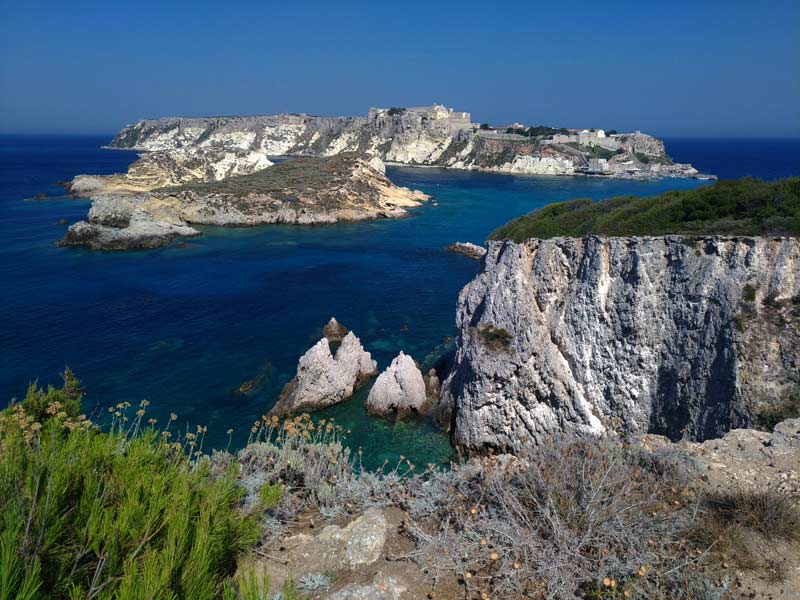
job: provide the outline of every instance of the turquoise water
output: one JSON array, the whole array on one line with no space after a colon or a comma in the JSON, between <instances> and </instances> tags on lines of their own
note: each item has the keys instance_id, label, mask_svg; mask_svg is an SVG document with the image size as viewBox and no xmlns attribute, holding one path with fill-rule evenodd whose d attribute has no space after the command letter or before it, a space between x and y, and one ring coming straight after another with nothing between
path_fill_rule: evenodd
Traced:
<instances>
[{"instance_id":1,"label":"turquoise water","mask_svg":"<svg viewBox=\"0 0 800 600\"><path fill-rule=\"evenodd\" d=\"M82 173L105 173L124 170L135 154L98 149L109 139L94 137L0 137L0 353L0 392L7 398L22 395L30 380L58 383L58 373L68 364L85 383L88 412L119 401L149 399L154 417L176 412L182 422L207 425L212 446L225 447L228 427L235 428L234 445L245 442L250 423L268 410L295 370L297 358L319 338L322 326L332 315L355 332L383 369L400 350L429 365L454 331L454 310L459 290L477 273L478 263L444 249L455 240L479 242L508 219L554 201L578 197L602 198L623 194L653 195L668 189L689 189L702 183L690 180L644 182L573 178L536 178L408 168L388 170L395 183L423 190L435 199L405 219L316 227L273 226L247 229L203 228L204 236L170 248L130 253L106 253L54 246L66 229L58 220L79 221L90 207L88 201L67 199L55 182ZM324 412L352 430L349 444L363 447L366 464L375 465L404 454L419 464L446 460L452 452L446 437L424 418L397 423L368 417L363 409L364 389L349 402ZM243 382L256 379L260 383L250 394L237 393ZM46 201L27 200L41 192L52 196Z\"/></svg>"}]
</instances>

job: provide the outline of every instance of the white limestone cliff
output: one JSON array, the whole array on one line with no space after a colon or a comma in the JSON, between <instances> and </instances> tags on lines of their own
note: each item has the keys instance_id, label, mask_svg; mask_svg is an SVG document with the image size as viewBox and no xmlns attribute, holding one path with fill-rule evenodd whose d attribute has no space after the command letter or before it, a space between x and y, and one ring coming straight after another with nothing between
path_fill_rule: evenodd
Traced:
<instances>
[{"instance_id":1,"label":"white limestone cliff","mask_svg":"<svg viewBox=\"0 0 800 600\"><path fill-rule=\"evenodd\" d=\"M457 312L458 339L454 366L443 385L442 404L449 413L455 443L469 449L515 449L547 440L552 433L651 433L702 440L715 437L732 428L747 426L763 411L782 403L800 388L800 241L796 238L655 237L605 238L590 236L583 239L569 238L490 243L482 272L460 293Z\"/></svg>"}]
</instances>

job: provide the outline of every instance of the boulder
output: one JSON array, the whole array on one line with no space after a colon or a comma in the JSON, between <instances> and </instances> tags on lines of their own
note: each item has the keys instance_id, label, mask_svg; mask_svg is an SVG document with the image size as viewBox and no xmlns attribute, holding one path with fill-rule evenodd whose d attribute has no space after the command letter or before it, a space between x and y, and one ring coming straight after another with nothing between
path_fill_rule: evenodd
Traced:
<instances>
[{"instance_id":1,"label":"boulder","mask_svg":"<svg viewBox=\"0 0 800 600\"><path fill-rule=\"evenodd\" d=\"M323 336L330 342L341 342L348 333L349 331L346 327L342 325L333 317L328 321L323 330Z\"/></svg>"},{"instance_id":2,"label":"boulder","mask_svg":"<svg viewBox=\"0 0 800 600\"><path fill-rule=\"evenodd\" d=\"M312 410L336 404L352 396L354 389L371 376L377 373L377 366L370 354L363 349L359 339L350 331L344 338L334 357L331 353L329 340L323 337L300 358L296 375L284 388L275 406L270 410L269 414L281 417L300 410Z\"/></svg>"},{"instance_id":3,"label":"boulder","mask_svg":"<svg viewBox=\"0 0 800 600\"><path fill-rule=\"evenodd\" d=\"M382 416L394 411L400 416L413 412L421 412L426 404L426 388L422 374L412 358L401 351L386 370L380 374L372 388L366 401L366 407L369 413Z\"/></svg>"}]
</instances>

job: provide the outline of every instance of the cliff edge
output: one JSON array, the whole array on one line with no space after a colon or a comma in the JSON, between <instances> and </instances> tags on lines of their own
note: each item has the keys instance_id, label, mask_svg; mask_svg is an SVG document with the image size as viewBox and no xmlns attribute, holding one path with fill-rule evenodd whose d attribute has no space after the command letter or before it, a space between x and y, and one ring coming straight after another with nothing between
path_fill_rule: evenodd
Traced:
<instances>
[{"instance_id":1,"label":"cliff edge","mask_svg":"<svg viewBox=\"0 0 800 600\"><path fill-rule=\"evenodd\" d=\"M557 432L598 433L609 431L662 434L673 440L714 438L733 428L746 427L796 401L800 386L800 240L795 237L600 237L592 235L581 238L532 239L522 242L490 242L481 273L460 292L457 311L457 348L453 370L443 384L443 403L451 412L452 431L456 444L469 449L516 449L545 441Z\"/></svg>"}]
</instances>

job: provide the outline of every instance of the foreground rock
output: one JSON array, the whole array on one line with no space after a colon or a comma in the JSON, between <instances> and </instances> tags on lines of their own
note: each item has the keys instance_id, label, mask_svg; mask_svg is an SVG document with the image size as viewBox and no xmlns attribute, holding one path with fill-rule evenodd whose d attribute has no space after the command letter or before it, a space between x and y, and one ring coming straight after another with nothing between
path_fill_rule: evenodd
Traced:
<instances>
[{"instance_id":1,"label":"foreground rock","mask_svg":"<svg viewBox=\"0 0 800 600\"><path fill-rule=\"evenodd\" d=\"M320 340L300 358L296 375L284 388L275 406L269 411L270 415L282 417L298 411L318 409L341 402L352 396L354 390L367 379L377 373L377 364L372 359L370 353L365 351L357 337L351 331L344 338L335 355L331 355L330 344L326 337Z\"/></svg>"},{"instance_id":2,"label":"foreground rock","mask_svg":"<svg viewBox=\"0 0 800 600\"><path fill-rule=\"evenodd\" d=\"M600 434L612 430L635 433L655 432L676 440L686 436L697 441L717 437L732 428L745 427L766 415L780 412L800 385L800 241L795 238L688 238L684 237L602 238L591 236L581 239L570 238L490 243L482 272L460 292L457 315L458 337L454 367L443 385L443 406L450 410L455 443L470 449L518 449L525 445L544 442L555 432Z\"/></svg>"},{"instance_id":3,"label":"foreground rock","mask_svg":"<svg viewBox=\"0 0 800 600\"><path fill-rule=\"evenodd\" d=\"M236 226L251 226L275 223L314 224L405 216L408 209L418 206L429 197L424 194L396 186L385 176L383 164L378 159L352 154L344 154L329 158L313 158L288 161L248 175L231 176L219 181L189 183L178 186L159 188L144 192L118 191L113 186L101 185L93 191L84 180L79 181L83 192L95 200L87 220L72 227L63 243L67 245L87 245L93 248L152 247L166 244L176 237L199 235L189 224ZM169 235L154 235L152 230L169 231ZM109 227L128 231L111 232Z\"/></svg>"},{"instance_id":4,"label":"foreground rock","mask_svg":"<svg viewBox=\"0 0 800 600\"><path fill-rule=\"evenodd\" d=\"M486 253L486 248L469 242L456 242L448 246L448 250L461 254L476 260L480 260Z\"/></svg>"},{"instance_id":5,"label":"foreground rock","mask_svg":"<svg viewBox=\"0 0 800 600\"><path fill-rule=\"evenodd\" d=\"M426 405L426 387L422 374L412 358L401 351L388 368L378 376L366 400L366 407L369 414L384 416L394 412L399 416L421 412Z\"/></svg>"},{"instance_id":6,"label":"foreground rock","mask_svg":"<svg viewBox=\"0 0 800 600\"><path fill-rule=\"evenodd\" d=\"M739 489L758 491L770 490L794 497L800 497L800 419L788 419L776 425L772 432L749 429L733 429L720 438L699 443L684 441L672 444L667 437L647 434L637 438L637 443L647 449L653 451L668 449L690 458L689 466L694 472L705 489L712 492L728 492Z\"/></svg>"}]
</instances>

